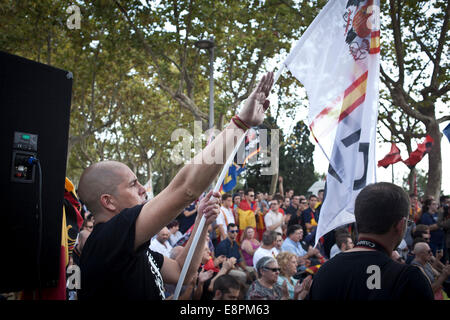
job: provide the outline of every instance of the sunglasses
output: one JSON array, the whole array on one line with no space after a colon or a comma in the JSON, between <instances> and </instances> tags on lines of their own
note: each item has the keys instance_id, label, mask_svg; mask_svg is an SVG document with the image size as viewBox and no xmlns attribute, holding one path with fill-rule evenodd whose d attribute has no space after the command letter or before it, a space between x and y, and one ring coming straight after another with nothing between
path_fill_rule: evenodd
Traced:
<instances>
[{"instance_id":1,"label":"sunglasses","mask_svg":"<svg viewBox=\"0 0 450 320\"><path fill-rule=\"evenodd\" d=\"M273 272L279 272L282 270L279 268L274 268L264 267L264 269L269 270Z\"/></svg>"},{"instance_id":2,"label":"sunglasses","mask_svg":"<svg viewBox=\"0 0 450 320\"><path fill-rule=\"evenodd\" d=\"M231 230L228 232L233 233L237 233L240 231L236 230Z\"/></svg>"}]
</instances>

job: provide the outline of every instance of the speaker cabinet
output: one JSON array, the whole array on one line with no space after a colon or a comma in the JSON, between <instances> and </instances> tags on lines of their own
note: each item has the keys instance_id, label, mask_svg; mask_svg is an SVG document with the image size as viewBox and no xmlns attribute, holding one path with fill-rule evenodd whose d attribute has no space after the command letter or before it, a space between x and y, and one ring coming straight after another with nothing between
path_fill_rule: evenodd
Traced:
<instances>
[{"instance_id":1,"label":"speaker cabinet","mask_svg":"<svg viewBox=\"0 0 450 320\"><path fill-rule=\"evenodd\" d=\"M57 286L61 238L61 230L64 190L67 158L72 82L72 73L0 51L0 146L2 155L0 159L1 206L0 211L0 292L8 292L37 288L39 271L42 288ZM40 160L42 171L42 237L40 258L38 258L39 223L38 216L39 176L37 166L26 162L31 155Z\"/></svg>"}]
</instances>

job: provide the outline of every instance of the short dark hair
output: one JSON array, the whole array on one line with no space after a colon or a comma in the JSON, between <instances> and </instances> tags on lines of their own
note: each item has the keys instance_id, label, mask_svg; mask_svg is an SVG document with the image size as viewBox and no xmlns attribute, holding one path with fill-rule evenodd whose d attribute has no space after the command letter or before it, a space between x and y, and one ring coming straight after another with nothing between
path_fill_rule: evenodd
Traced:
<instances>
[{"instance_id":1,"label":"short dark hair","mask_svg":"<svg viewBox=\"0 0 450 320\"><path fill-rule=\"evenodd\" d=\"M179 222L178 220L174 220L170 222L166 227L169 229L170 229L176 226L179 226Z\"/></svg>"},{"instance_id":2,"label":"short dark hair","mask_svg":"<svg viewBox=\"0 0 450 320\"><path fill-rule=\"evenodd\" d=\"M276 194L273 196L273 200L282 201L284 201L284 197L280 194Z\"/></svg>"},{"instance_id":3,"label":"short dark hair","mask_svg":"<svg viewBox=\"0 0 450 320\"><path fill-rule=\"evenodd\" d=\"M264 232L262 238L262 243L265 245L271 245L274 241L275 243L276 239L277 235L275 231L268 231L268 230Z\"/></svg>"},{"instance_id":4,"label":"short dark hair","mask_svg":"<svg viewBox=\"0 0 450 320\"><path fill-rule=\"evenodd\" d=\"M429 229L429 226L427 225L422 224L418 224L415 229L415 230L412 235L414 237L412 238L422 237L424 233L428 233Z\"/></svg>"},{"instance_id":5,"label":"short dark hair","mask_svg":"<svg viewBox=\"0 0 450 320\"><path fill-rule=\"evenodd\" d=\"M232 194L226 193L222 195L222 201L224 201L233 196L230 195Z\"/></svg>"},{"instance_id":6,"label":"short dark hair","mask_svg":"<svg viewBox=\"0 0 450 320\"><path fill-rule=\"evenodd\" d=\"M244 194L246 195L250 194L248 193L251 192L255 193L253 188L249 188L245 190Z\"/></svg>"},{"instance_id":7,"label":"short dark hair","mask_svg":"<svg viewBox=\"0 0 450 320\"><path fill-rule=\"evenodd\" d=\"M227 227L227 231L229 231L231 228L236 227L238 226L234 223L229 223Z\"/></svg>"},{"instance_id":8,"label":"short dark hair","mask_svg":"<svg viewBox=\"0 0 450 320\"><path fill-rule=\"evenodd\" d=\"M425 200L422 208L422 212L428 212L431 205L434 200L429 198Z\"/></svg>"},{"instance_id":9,"label":"short dark hair","mask_svg":"<svg viewBox=\"0 0 450 320\"><path fill-rule=\"evenodd\" d=\"M311 194L308 199L309 200L311 200L311 198L315 198L318 199L318 197L316 195L312 194Z\"/></svg>"},{"instance_id":10,"label":"short dark hair","mask_svg":"<svg viewBox=\"0 0 450 320\"><path fill-rule=\"evenodd\" d=\"M387 182L378 182L380 183L371 184L365 187L357 196L355 202L355 217L358 233L385 234L399 221L403 218L408 216L409 212L410 204L409 198L406 192L398 186Z\"/></svg>"},{"instance_id":11,"label":"short dark hair","mask_svg":"<svg viewBox=\"0 0 450 320\"><path fill-rule=\"evenodd\" d=\"M286 237L288 237L292 234L299 229L302 229L303 230L301 225L297 224L296 224L289 226L287 229L286 233Z\"/></svg>"},{"instance_id":12,"label":"short dark hair","mask_svg":"<svg viewBox=\"0 0 450 320\"><path fill-rule=\"evenodd\" d=\"M350 238L351 238L350 234L346 233L342 233L336 236L336 243L339 249L341 248L342 244L347 243L349 237Z\"/></svg>"},{"instance_id":13,"label":"short dark hair","mask_svg":"<svg viewBox=\"0 0 450 320\"><path fill-rule=\"evenodd\" d=\"M238 281L232 276L228 274L225 274L220 276L215 280L213 287L213 291L214 295L217 290L218 290L224 294L229 293L229 288L233 289L238 290L240 289L240 285Z\"/></svg>"}]
</instances>

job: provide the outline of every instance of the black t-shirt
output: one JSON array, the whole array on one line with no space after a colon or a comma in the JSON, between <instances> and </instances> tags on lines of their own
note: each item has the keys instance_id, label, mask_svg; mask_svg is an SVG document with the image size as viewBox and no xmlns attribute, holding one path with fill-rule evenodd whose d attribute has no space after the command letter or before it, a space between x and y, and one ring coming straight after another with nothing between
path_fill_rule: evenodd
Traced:
<instances>
[{"instance_id":1,"label":"black t-shirt","mask_svg":"<svg viewBox=\"0 0 450 320\"><path fill-rule=\"evenodd\" d=\"M137 300L159 300L164 298L162 277L160 271L165 258L160 254L149 249L150 240L134 250L136 220L142 210L142 204L132 208L126 209L105 223L97 224L86 242L82 252L80 265L81 273L81 287L79 299L114 299Z\"/></svg>"},{"instance_id":2,"label":"black t-shirt","mask_svg":"<svg viewBox=\"0 0 450 320\"><path fill-rule=\"evenodd\" d=\"M417 267L398 263L389 258L386 254L378 251L358 251L354 252L340 253L325 263L314 276L311 288L307 299L312 300L397 300L401 299L416 300L433 300L434 296L430 285L428 281Z\"/></svg>"},{"instance_id":3,"label":"black t-shirt","mask_svg":"<svg viewBox=\"0 0 450 320\"><path fill-rule=\"evenodd\" d=\"M197 216L197 212L196 212L189 216L184 216L184 211L191 211L195 209L195 202L194 202L181 213L177 218L179 222L179 231L184 234L188 231L190 227L194 224Z\"/></svg>"}]
</instances>

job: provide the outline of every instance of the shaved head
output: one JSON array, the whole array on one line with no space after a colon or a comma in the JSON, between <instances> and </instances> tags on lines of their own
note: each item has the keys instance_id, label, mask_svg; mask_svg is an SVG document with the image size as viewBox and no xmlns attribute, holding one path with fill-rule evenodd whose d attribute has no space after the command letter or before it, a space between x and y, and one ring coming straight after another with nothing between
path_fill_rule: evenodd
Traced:
<instances>
[{"instance_id":1,"label":"shaved head","mask_svg":"<svg viewBox=\"0 0 450 320\"><path fill-rule=\"evenodd\" d=\"M418 242L420 243L416 243L416 245L414 247L414 252L417 256L417 254L421 254L426 252L430 249L428 245L429 244L427 244L423 242Z\"/></svg>"},{"instance_id":2,"label":"shaved head","mask_svg":"<svg viewBox=\"0 0 450 320\"><path fill-rule=\"evenodd\" d=\"M101 195L106 194L114 195L118 186L121 182L123 178L120 173L121 170L128 167L120 162L114 161L104 161L92 165L86 169L81 176L78 189L78 194L80 198L89 210L94 214L100 212L102 209L100 202Z\"/></svg>"}]
</instances>

